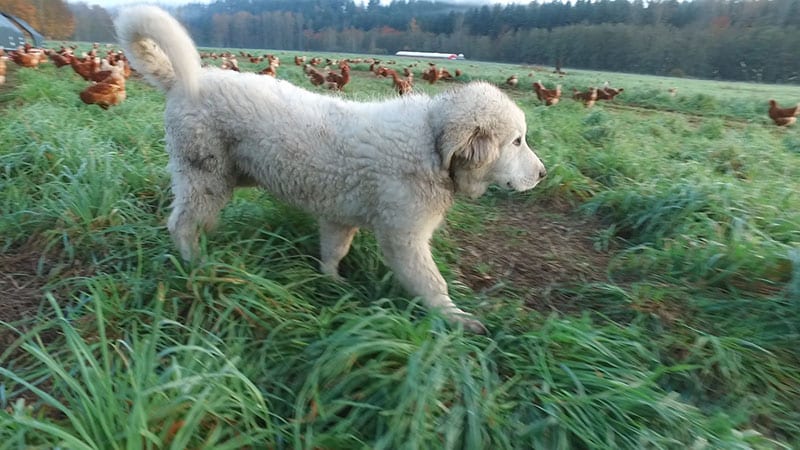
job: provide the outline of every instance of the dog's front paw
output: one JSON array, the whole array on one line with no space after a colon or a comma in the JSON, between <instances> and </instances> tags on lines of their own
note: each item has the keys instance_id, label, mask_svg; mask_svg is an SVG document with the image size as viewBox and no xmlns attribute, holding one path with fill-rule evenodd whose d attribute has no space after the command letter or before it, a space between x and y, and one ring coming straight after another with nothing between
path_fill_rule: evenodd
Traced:
<instances>
[{"instance_id":1,"label":"dog's front paw","mask_svg":"<svg viewBox=\"0 0 800 450\"><path fill-rule=\"evenodd\" d=\"M476 334L484 335L488 335L488 330L481 322L476 319L471 315L464 313L466 314L452 315L451 318L452 323L456 324L460 323L466 331Z\"/></svg>"},{"instance_id":2,"label":"dog's front paw","mask_svg":"<svg viewBox=\"0 0 800 450\"><path fill-rule=\"evenodd\" d=\"M480 321L473 319L469 319L464 322L464 329L472 333L482 335L488 335L488 330Z\"/></svg>"},{"instance_id":3,"label":"dog's front paw","mask_svg":"<svg viewBox=\"0 0 800 450\"><path fill-rule=\"evenodd\" d=\"M337 283L341 283L345 282L345 278L339 275L337 266L323 263L320 263L320 271L325 275L330 278Z\"/></svg>"}]
</instances>

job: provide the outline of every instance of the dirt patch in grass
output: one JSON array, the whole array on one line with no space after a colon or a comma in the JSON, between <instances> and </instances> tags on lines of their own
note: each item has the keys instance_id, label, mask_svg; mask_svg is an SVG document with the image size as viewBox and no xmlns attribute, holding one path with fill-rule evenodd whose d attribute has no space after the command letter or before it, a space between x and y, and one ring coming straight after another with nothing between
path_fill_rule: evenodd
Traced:
<instances>
[{"instance_id":1,"label":"dirt patch in grass","mask_svg":"<svg viewBox=\"0 0 800 450\"><path fill-rule=\"evenodd\" d=\"M51 280L91 273L90 270L79 261L64 265L45 255L36 244L27 244L22 248L16 249L0 255L0 291L2 295L0 302L0 355L0 364L13 371L30 363L35 358L20 347L20 334L37 328L35 341L47 345L56 343L61 337L58 328L52 326L53 311L45 296L50 291L56 298L65 297L65 289L51 284ZM35 405L40 399L33 391L16 386L9 393L8 403L12 404L23 398L28 405ZM36 412L54 420L61 420L65 418L61 412L45 405ZM47 377L33 382L39 389L52 394L52 380Z\"/></svg>"},{"instance_id":2,"label":"dirt patch in grass","mask_svg":"<svg viewBox=\"0 0 800 450\"><path fill-rule=\"evenodd\" d=\"M0 321L8 323L15 323L22 320L36 317L43 298L44 288L47 283L46 277L37 273L41 253L27 250L0 255L0 290L3 294L2 306L0 310ZM0 327L0 347L8 346L15 336L5 327Z\"/></svg>"},{"instance_id":3,"label":"dirt patch in grass","mask_svg":"<svg viewBox=\"0 0 800 450\"><path fill-rule=\"evenodd\" d=\"M522 204L511 199L498 199L495 214L484 222L482 233L473 233L451 228L450 233L459 248L459 268L461 281L477 292L490 293L506 290L522 297L530 307L542 311L576 312L580 307L571 303L568 296L562 293L570 287L587 283L608 281L606 273L610 257L608 253L595 250L592 239L601 228L595 220L577 215L568 206L551 204Z\"/></svg>"},{"instance_id":4,"label":"dirt patch in grass","mask_svg":"<svg viewBox=\"0 0 800 450\"><path fill-rule=\"evenodd\" d=\"M15 341L20 335L10 327L15 327L20 330L28 330L37 324L41 324L44 317L52 316L52 310L45 300L45 294L51 291L56 298L66 294L65 289L52 289L48 286L53 277L61 279L90 273L91 269L78 261L65 265L45 256L36 244L29 244L0 255L0 291L3 295L0 303L0 325L0 352ZM45 332L39 336L44 340L49 341L54 332Z\"/></svg>"}]
</instances>

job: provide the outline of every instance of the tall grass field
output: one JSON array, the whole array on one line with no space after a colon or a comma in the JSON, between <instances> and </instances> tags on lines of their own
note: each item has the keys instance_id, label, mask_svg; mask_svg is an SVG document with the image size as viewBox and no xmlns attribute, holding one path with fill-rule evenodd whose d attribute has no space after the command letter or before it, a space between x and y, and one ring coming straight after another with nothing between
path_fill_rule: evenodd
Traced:
<instances>
[{"instance_id":1,"label":"tall grass field","mask_svg":"<svg viewBox=\"0 0 800 450\"><path fill-rule=\"evenodd\" d=\"M343 264L344 283L323 276L317 271L318 239L314 218L278 202L259 189L241 189L223 211L218 228L202 237L203 261L192 265L181 261L165 227L171 200L163 124L164 96L135 76L128 80L126 101L107 110L80 102L78 94L88 84L68 67L27 69L9 64L8 82L0 88L0 380L0 449L615 449L800 449L800 127L776 127L767 116L769 98L787 107L800 101L800 87L663 78L630 74L572 71L560 77L547 68L466 61L436 61L460 77L430 85L420 77L428 61L415 65L416 91L432 94L470 80L487 80L501 86L527 113L528 141L548 167L548 177L530 193L510 193L496 187L479 200L459 200L431 244L455 302L487 324L488 336L472 336L425 309L398 286L369 231L360 232ZM282 59L278 77L323 94L367 101L395 96L390 79L376 77L365 63L353 65L353 78L341 94L311 85L292 59L298 52L273 52ZM571 98L571 92L605 84L625 89L615 100L588 108ZM540 79L549 89L560 83L565 94L557 105L544 107L530 85ZM399 69L417 60L384 58ZM239 59L244 72L264 67ZM504 85L512 73L521 81L515 88Z\"/></svg>"}]
</instances>

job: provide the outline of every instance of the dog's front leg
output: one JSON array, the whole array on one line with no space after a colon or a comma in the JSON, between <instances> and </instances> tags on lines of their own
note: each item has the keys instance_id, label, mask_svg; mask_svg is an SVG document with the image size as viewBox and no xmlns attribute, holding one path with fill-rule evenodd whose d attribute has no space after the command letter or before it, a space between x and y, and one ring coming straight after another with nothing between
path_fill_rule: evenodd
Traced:
<instances>
[{"instance_id":1,"label":"dog's front leg","mask_svg":"<svg viewBox=\"0 0 800 450\"><path fill-rule=\"evenodd\" d=\"M392 269L402 285L413 295L421 297L425 305L431 309L437 309L448 318L451 323L461 323L466 330L480 334L487 334L487 329L471 315L458 308L453 302L449 296L446 282L440 273L434 261L430 250L429 237L400 233L391 232L377 233L377 237L387 263Z\"/></svg>"}]
</instances>

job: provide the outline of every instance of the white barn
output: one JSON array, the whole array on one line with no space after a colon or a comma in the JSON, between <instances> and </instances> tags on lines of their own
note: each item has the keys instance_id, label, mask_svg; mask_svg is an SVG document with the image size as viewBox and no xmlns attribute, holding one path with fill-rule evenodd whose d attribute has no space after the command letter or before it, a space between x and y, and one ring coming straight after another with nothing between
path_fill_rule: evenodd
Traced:
<instances>
[{"instance_id":1,"label":"white barn","mask_svg":"<svg viewBox=\"0 0 800 450\"><path fill-rule=\"evenodd\" d=\"M461 60L465 59L464 55L460 53L458 54L450 53L428 52L406 51L399 51L394 55L399 56L410 57L425 58L444 59L457 60Z\"/></svg>"}]
</instances>

